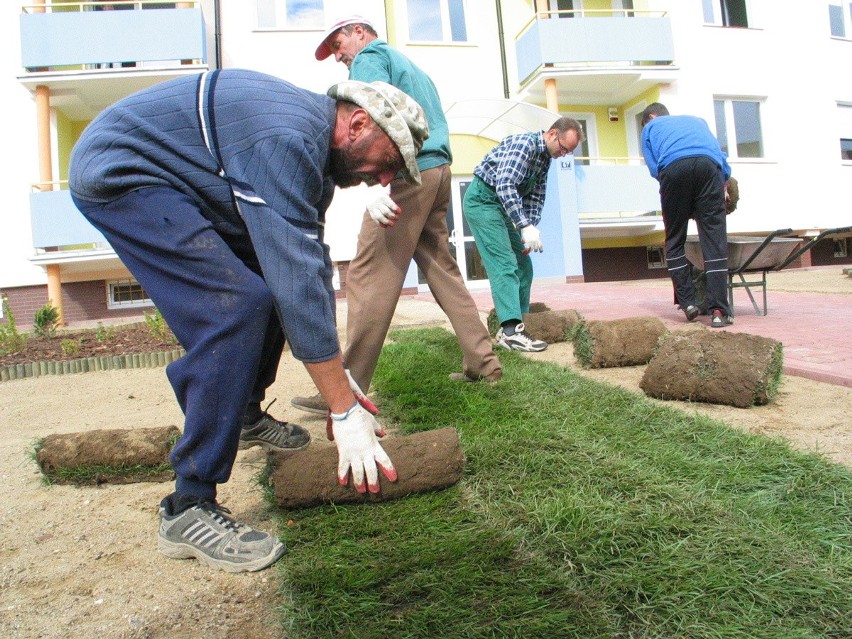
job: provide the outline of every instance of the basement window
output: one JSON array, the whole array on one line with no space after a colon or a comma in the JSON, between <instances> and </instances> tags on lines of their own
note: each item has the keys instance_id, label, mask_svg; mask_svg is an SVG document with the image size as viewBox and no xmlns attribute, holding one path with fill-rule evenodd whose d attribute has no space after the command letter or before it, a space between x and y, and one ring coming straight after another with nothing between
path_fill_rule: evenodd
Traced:
<instances>
[{"instance_id":1,"label":"basement window","mask_svg":"<svg viewBox=\"0 0 852 639\"><path fill-rule=\"evenodd\" d=\"M108 292L107 305L108 309L116 309L154 306L152 302L145 291L139 283L134 280L118 280L108 282L107 290Z\"/></svg>"},{"instance_id":2,"label":"basement window","mask_svg":"<svg viewBox=\"0 0 852 639\"><path fill-rule=\"evenodd\" d=\"M647 247L647 264L649 269L655 269L666 268L666 262L664 252L662 247Z\"/></svg>"}]
</instances>

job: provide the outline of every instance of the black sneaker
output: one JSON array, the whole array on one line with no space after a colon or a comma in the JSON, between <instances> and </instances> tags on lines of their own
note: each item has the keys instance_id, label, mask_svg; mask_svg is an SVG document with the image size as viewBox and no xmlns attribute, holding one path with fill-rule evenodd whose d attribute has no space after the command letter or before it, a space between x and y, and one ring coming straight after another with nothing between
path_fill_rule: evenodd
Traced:
<instances>
[{"instance_id":1,"label":"black sneaker","mask_svg":"<svg viewBox=\"0 0 852 639\"><path fill-rule=\"evenodd\" d=\"M229 515L230 511L211 500L202 500L190 495L182 495L178 500L174 494L163 499L159 511L161 518L158 535L158 549L162 554L175 559L195 558L210 567L232 573L250 571L257 571L267 567L279 559L285 553L285 547L277 538L270 534L237 522Z\"/></svg>"},{"instance_id":2,"label":"black sneaker","mask_svg":"<svg viewBox=\"0 0 852 639\"><path fill-rule=\"evenodd\" d=\"M683 309L683 311L688 321L691 322L695 320L700 313L700 308L694 305L690 305Z\"/></svg>"},{"instance_id":3,"label":"black sneaker","mask_svg":"<svg viewBox=\"0 0 852 639\"><path fill-rule=\"evenodd\" d=\"M714 328L721 328L733 324L733 317L728 315L724 315L721 310L716 309L712 312L711 327Z\"/></svg>"},{"instance_id":4,"label":"black sneaker","mask_svg":"<svg viewBox=\"0 0 852 639\"><path fill-rule=\"evenodd\" d=\"M298 425L278 420L272 417L268 412L264 411L261 417L252 424L245 424L242 428L238 448L241 450L255 446L261 445L269 449L278 449L286 451L297 451L305 448L309 445L311 437L308 431Z\"/></svg>"}]
</instances>

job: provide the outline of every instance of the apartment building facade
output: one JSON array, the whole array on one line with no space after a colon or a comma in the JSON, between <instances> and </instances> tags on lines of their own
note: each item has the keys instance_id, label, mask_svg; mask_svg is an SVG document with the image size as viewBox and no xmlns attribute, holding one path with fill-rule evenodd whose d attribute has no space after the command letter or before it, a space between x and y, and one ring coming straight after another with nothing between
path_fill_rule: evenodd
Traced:
<instances>
[{"instance_id":1,"label":"apartment building facade","mask_svg":"<svg viewBox=\"0 0 852 639\"><path fill-rule=\"evenodd\" d=\"M157 82L218 67L245 67L267 72L321 93L348 74L345 67L330 60L318 63L312 56L327 23L357 12L372 21L379 33L431 75L439 89L449 121L454 156L452 205L447 218L457 259L471 288L488 284L462 211L462 197L477 162L495 143L510 133L545 128L561 114L582 120L588 138L581 149L552 165L542 226L546 252L535 256L536 277L572 282L666 276L657 186L641 160L639 114L649 102L663 101L671 111L705 117L725 149L743 194L738 209L729 219L729 233L763 235L783 229L803 239L820 238L801 258L803 264L849 264L852 217L852 77L842 71L852 64L852 4L838 0L795 5L764 0L248 0L206 0L198 2L43 2L3 6L8 53L2 81L11 111L2 171L7 207L0 242L0 289L22 324L50 298L68 322L140 315L151 303L103 238L75 210L65 187L70 150L88 122L111 102ZM371 190L361 187L339 191L328 215L328 239L334 259L343 266L353 255L362 211ZM422 286L414 264L405 283L410 291Z\"/></svg>"}]
</instances>

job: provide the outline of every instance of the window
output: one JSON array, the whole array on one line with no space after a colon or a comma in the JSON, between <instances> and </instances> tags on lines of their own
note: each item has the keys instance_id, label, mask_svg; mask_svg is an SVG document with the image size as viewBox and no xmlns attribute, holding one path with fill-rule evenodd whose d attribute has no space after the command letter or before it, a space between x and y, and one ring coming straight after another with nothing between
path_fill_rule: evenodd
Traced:
<instances>
[{"instance_id":1,"label":"window","mask_svg":"<svg viewBox=\"0 0 852 639\"><path fill-rule=\"evenodd\" d=\"M573 118L579 122L582 128L584 134L585 140L579 144L573 153L577 165L588 165L592 162L587 158L597 158L598 154L598 146L595 113L566 112L560 112L560 115ZM587 159L577 159L579 156Z\"/></svg>"},{"instance_id":2,"label":"window","mask_svg":"<svg viewBox=\"0 0 852 639\"><path fill-rule=\"evenodd\" d=\"M715 99L714 103L715 121L717 138L723 151L731 158L764 158L760 113L760 102L755 100L727 99Z\"/></svg>"},{"instance_id":3,"label":"window","mask_svg":"<svg viewBox=\"0 0 852 639\"><path fill-rule=\"evenodd\" d=\"M837 131L840 142L840 155L843 162L852 161L852 103L845 102L841 103L837 103Z\"/></svg>"},{"instance_id":4,"label":"window","mask_svg":"<svg viewBox=\"0 0 852 639\"><path fill-rule=\"evenodd\" d=\"M836 258L846 258L848 255L848 240L845 238L833 240L833 256Z\"/></svg>"},{"instance_id":5,"label":"window","mask_svg":"<svg viewBox=\"0 0 852 639\"><path fill-rule=\"evenodd\" d=\"M706 24L711 24L729 27L749 27L747 6L749 0L703 0L704 20Z\"/></svg>"},{"instance_id":6,"label":"window","mask_svg":"<svg viewBox=\"0 0 852 639\"><path fill-rule=\"evenodd\" d=\"M324 0L257 0L257 28L298 29L322 29L324 25Z\"/></svg>"},{"instance_id":7,"label":"window","mask_svg":"<svg viewBox=\"0 0 852 639\"><path fill-rule=\"evenodd\" d=\"M414 41L437 42L467 42L468 38L466 23L466 0L408 0L407 4L408 16L409 39Z\"/></svg>"},{"instance_id":8,"label":"window","mask_svg":"<svg viewBox=\"0 0 852 639\"><path fill-rule=\"evenodd\" d=\"M647 247L647 265L649 269L657 269L666 268L666 262L663 247Z\"/></svg>"},{"instance_id":9,"label":"window","mask_svg":"<svg viewBox=\"0 0 852 639\"><path fill-rule=\"evenodd\" d=\"M567 18L572 18L581 16L582 6L582 0L549 0L550 11L556 11L561 12L554 16L550 17Z\"/></svg>"},{"instance_id":10,"label":"window","mask_svg":"<svg viewBox=\"0 0 852 639\"><path fill-rule=\"evenodd\" d=\"M829 20L831 36L841 38L852 37L852 3L844 3L836 0L828 5L829 14Z\"/></svg>"},{"instance_id":11,"label":"window","mask_svg":"<svg viewBox=\"0 0 852 639\"><path fill-rule=\"evenodd\" d=\"M147 294L139 283L134 280L123 280L121 281L112 281L108 283L108 294L107 305L108 309L128 308L154 305Z\"/></svg>"}]
</instances>

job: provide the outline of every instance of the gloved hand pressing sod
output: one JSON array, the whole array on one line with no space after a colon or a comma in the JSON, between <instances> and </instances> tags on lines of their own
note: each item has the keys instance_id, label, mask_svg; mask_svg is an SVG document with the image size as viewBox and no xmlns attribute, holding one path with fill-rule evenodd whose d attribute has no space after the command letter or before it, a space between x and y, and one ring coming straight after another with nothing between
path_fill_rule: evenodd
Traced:
<instances>
[{"instance_id":1,"label":"gloved hand pressing sod","mask_svg":"<svg viewBox=\"0 0 852 639\"><path fill-rule=\"evenodd\" d=\"M395 202L385 193L373 201L367 206L367 211L371 218L379 225L385 228L392 226L399 216L401 210Z\"/></svg>"},{"instance_id":2,"label":"gloved hand pressing sod","mask_svg":"<svg viewBox=\"0 0 852 639\"><path fill-rule=\"evenodd\" d=\"M543 252L543 245L540 238L540 232L535 226L530 224L521 229L522 239L526 248L524 252L526 254L532 251L539 252Z\"/></svg>"},{"instance_id":3,"label":"gloved hand pressing sod","mask_svg":"<svg viewBox=\"0 0 852 639\"><path fill-rule=\"evenodd\" d=\"M390 459L378 441L378 437L382 437L386 434L383 428L372 415L356 402L346 413L340 414L329 413L327 420L327 431L329 438L336 443L339 457L337 474L339 484L345 487L348 483L348 477L351 470L354 488L360 493L379 493L380 489L377 466L389 481L396 481L397 473Z\"/></svg>"}]
</instances>

